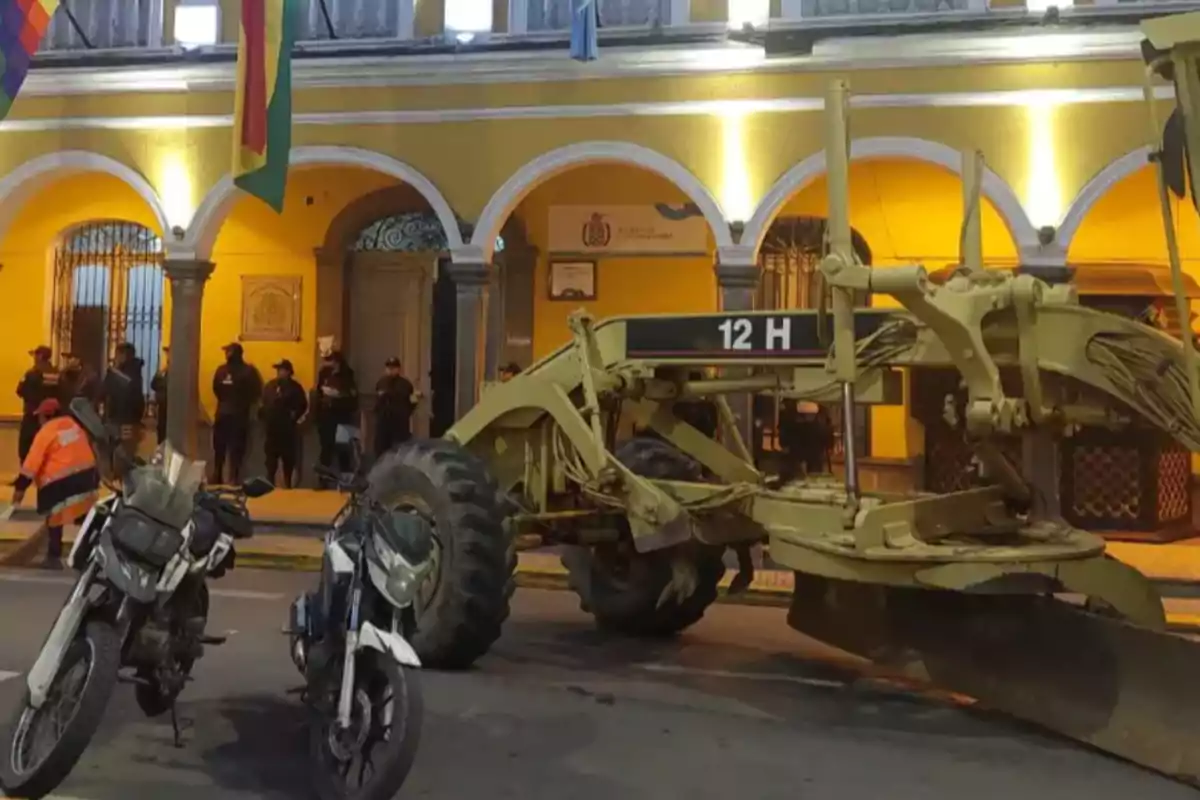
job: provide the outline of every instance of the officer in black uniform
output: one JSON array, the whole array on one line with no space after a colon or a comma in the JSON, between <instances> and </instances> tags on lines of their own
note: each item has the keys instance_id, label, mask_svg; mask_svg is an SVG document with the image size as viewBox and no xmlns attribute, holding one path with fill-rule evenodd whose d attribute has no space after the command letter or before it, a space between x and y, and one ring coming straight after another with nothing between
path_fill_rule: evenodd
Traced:
<instances>
[{"instance_id":1,"label":"officer in black uniform","mask_svg":"<svg viewBox=\"0 0 1200 800\"><path fill-rule=\"evenodd\" d=\"M82 361L79 356L66 352L63 356L63 367L60 379L60 401L64 409L68 407L74 398L84 398L94 405L100 403L101 393L101 383L94 369Z\"/></svg>"},{"instance_id":2,"label":"officer in black uniform","mask_svg":"<svg viewBox=\"0 0 1200 800\"><path fill-rule=\"evenodd\" d=\"M295 472L298 444L298 424L308 411L308 398L302 386L294 378L294 370L291 362L285 359L274 365L276 377L267 383L263 391L263 399L260 414L265 430L265 461L267 478L273 481L282 462L284 488L292 489Z\"/></svg>"},{"instance_id":3,"label":"officer in black uniform","mask_svg":"<svg viewBox=\"0 0 1200 800\"><path fill-rule=\"evenodd\" d=\"M327 469L336 466L338 471L344 473L352 471L350 455L344 447L338 447L336 439L338 425L357 427L359 420L359 400L355 374L340 351L332 350L324 357L310 405L313 411L319 439L319 464ZM323 478L319 483L323 488L329 485Z\"/></svg>"},{"instance_id":4,"label":"officer in black uniform","mask_svg":"<svg viewBox=\"0 0 1200 800\"><path fill-rule=\"evenodd\" d=\"M23 414L19 431L18 452L22 465L32 446L33 441L40 427L36 411L42 401L58 395L60 374L52 365L52 349L44 345L36 348L28 353L35 359L32 368L25 373L18 385L16 392L23 402Z\"/></svg>"},{"instance_id":5,"label":"officer in black uniform","mask_svg":"<svg viewBox=\"0 0 1200 800\"><path fill-rule=\"evenodd\" d=\"M217 369L213 379L213 391L217 401L217 406L213 432L213 473L211 482L220 485L227 456L229 461L230 484L235 484L240 481L241 469L245 458L252 411L261 394L261 379L256 369L245 362L242 346L236 342L225 346L226 363Z\"/></svg>"},{"instance_id":6,"label":"officer in black uniform","mask_svg":"<svg viewBox=\"0 0 1200 800\"><path fill-rule=\"evenodd\" d=\"M142 373L144 362L137 356L135 346L127 341L117 345L115 359L106 372L100 388L100 393L104 419L119 430L124 457L130 463L136 455L140 446L146 401Z\"/></svg>"},{"instance_id":7,"label":"officer in black uniform","mask_svg":"<svg viewBox=\"0 0 1200 800\"><path fill-rule=\"evenodd\" d=\"M822 406L810 403L801 403L794 399L784 398L779 413L779 441L783 456L783 463L780 472L781 479L788 481L812 475L830 472L829 454L834 442L834 430L828 411Z\"/></svg>"},{"instance_id":8,"label":"officer in black uniform","mask_svg":"<svg viewBox=\"0 0 1200 800\"><path fill-rule=\"evenodd\" d=\"M411 419L416 405L413 384L402 374L400 359L392 357L385 364L385 373L378 381L376 387L374 451L376 459L411 438Z\"/></svg>"},{"instance_id":9,"label":"officer in black uniform","mask_svg":"<svg viewBox=\"0 0 1200 800\"><path fill-rule=\"evenodd\" d=\"M155 397L157 440L160 445L166 441L166 430L168 411L168 385L169 347L162 347L163 356L160 364L160 368L151 380L151 389Z\"/></svg>"}]
</instances>

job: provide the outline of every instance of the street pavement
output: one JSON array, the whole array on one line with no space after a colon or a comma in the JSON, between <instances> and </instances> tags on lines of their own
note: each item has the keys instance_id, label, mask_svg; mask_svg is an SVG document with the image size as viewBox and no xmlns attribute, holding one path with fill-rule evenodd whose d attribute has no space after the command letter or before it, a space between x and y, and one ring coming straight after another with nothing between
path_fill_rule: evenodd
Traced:
<instances>
[{"instance_id":1,"label":"street pavement","mask_svg":"<svg viewBox=\"0 0 1200 800\"><path fill-rule=\"evenodd\" d=\"M399 798L517 800L732 800L858 800L878 797L893 800L1129 799L1172 800L1197 797L1195 790L1003 719L985 716L927 692L910 692L871 678L867 666L790 631L779 608L720 605L676 642L616 640L596 632L570 593L520 590L503 639L475 669L464 673L422 673L427 713L418 761ZM299 683L280 630L291 598L316 577L305 573L242 570L214 584L211 632L230 636L225 647L210 649L185 693L180 715L187 721L184 749L174 749L169 721L141 718L128 686L119 686L103 729L57 797L84 800L235 800L308 797L303 717L297 698L286 691ZM0 707L6 711L20 699L22 671L31 663L68 587L70 576L0 571Z\"/></svg>"}]
</instances>

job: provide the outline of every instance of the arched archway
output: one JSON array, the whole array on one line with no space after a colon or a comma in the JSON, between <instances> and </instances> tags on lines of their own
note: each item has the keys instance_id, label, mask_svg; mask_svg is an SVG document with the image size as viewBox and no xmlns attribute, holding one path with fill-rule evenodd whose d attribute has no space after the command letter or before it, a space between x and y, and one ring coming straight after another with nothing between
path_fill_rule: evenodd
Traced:
<instances>
[{"instance_id":1,"label":"arched archway","mask_svg":"<svg viewBox=\"0 0 1200 800\"><path fill-rule=\"evenodd\" d=\"M444 196L428 178L415 168L390 156L373 151L343 146L309 146L293 148L289 160L290 168L333 166L355 167L372 171L394 178L412 189L426 202L443 226L447 240L452 248L462 247L463 241L457 218ZM239 193L231 175L226 175L208 193L196 211L183 239L183 244L203 259L209 258L222 224Z\"/></svg>"},{"instance_id":2,"label":"arched archway","mask_svg":"<svg viewBox=\"0 0 1200 800\"><path fill-rule=\"evenodd\" d=\"M0 242L4 239L11 225L26 203L38 193L66 177L86 173L96 173L112 176L133 190L145 203L155 221L158 233L163 236L170 231L171 223L158 193L145 177L132 168L107 156L89 151L70 150L46 154L26 162L0 179Z\"/></svg>"},{"instance_id":3,"label":"arched archway","mask_svg":"<svg viewBox=\"0 0 1200 800\"><path fill-rule=\"evenodd\" d=\"M807 158L784 173L767 193L746 225L741 238L742 244L754 247L756 251L761 245L771 223L793 197L826 173L825 151L820 151ZM852 141L850 157L854 162L870 159L910 160L935 165L962 176L962 153L946 145L924 139L905 137L871 137ZM985 170L982 183L982 193L1003 219L1018 248L1036 248L1038 244L1037 232L1020 201L1009 185L989 168Z\"/></svg>"},{"instance_id":4,"label":"arched archway","mask_svg":"<svg viewBox=\"0 0 1200 800\"><path fill-rule=\"evenodd\" d=\"M1058 240L1064 250L1069 253L1071 245L1088 215L1101 199L1125 179L1150 167L1150 146L1143 146L1128 153L1112 162L1089 180L1072 201L1065 214L1058 230Z\"/></svg>"},{"instance_id":5,"label":"arched archway","mask_svg":"<svg viewBox=\"0 0 1200 800\"><path fill-rule=\"evenodd\" d=\"M572 169L590 164L607 163L631 165L656 174L672 183L686 195L707 222L718 247L727 247L733 244L728 221L719 203L713 194L690 170L667 156L645 147L628 142L610 141L591 141L569 145L544 154L528 162L503 184L490 199L481 214L471 241L472 247L480 249L486 261L490 259L495 239L510 215L525 197L540 185L554 177Z\"/></svg>"},{"instance_id":6,"label":"arched archway","mask_svg":"<svg viewBox=\"0 0 1200 800\"><path fill-rule=\"evenodd\" d=\"M414 429L438 435L454 421L456 315L455 288L446 271L454 244L439 216L413 186L402 184L377 189L347 204L330 222L317 256L317 305L318 335L336 336L365 387L376 380L387 358L399 357L406 375L428 399L419 407ZM494 246L503 255L508 237L521 241L520 230L510 224ZM469 230L469 224L456 219L455 231ZM507 270L495 271L497 281L505 279ZM501 326L494 332L497 339L504 332Z\"/></svg>"}]
</instances>

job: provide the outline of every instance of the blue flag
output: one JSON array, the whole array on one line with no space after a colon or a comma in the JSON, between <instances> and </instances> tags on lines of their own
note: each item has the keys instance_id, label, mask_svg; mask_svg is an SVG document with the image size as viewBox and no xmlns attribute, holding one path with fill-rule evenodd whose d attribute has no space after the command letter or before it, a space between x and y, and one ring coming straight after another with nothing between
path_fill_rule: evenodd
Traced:
<instances>
[{"instance_id":1,"label":"blue flag","mask_svg":"<svg viewBox=\"0 0 1200 800\"><path fill-rule=\"evenodd\" d=\"M570 31L570 57L575 60L582 61L589 61L598 59L598 0L572 0L572 13Z\"/></svg>"}]
</instances>

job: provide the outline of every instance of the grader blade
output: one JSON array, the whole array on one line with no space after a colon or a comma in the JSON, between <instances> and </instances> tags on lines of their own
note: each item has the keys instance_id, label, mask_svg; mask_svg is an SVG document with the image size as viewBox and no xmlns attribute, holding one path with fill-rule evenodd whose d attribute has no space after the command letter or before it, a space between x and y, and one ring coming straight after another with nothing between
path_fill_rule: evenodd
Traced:
<instances>
[{"instance_id":1,"label":"grader blade","mask_svg":"<svg viewBox=\"0 0 1200 800\"><path fill-rule=\"evenodd\" d=\"M1029 596L984 596L915 589L896 589L797 575L798 587L788 622L798 630L859 655L901 667L905 673L977 700L978 707L1015 717L1185 782L1200 786L1200 645L1177 635L1138 627L1116 619L1097 615L1052 598Z\"/></svg>"}]
</instances>

